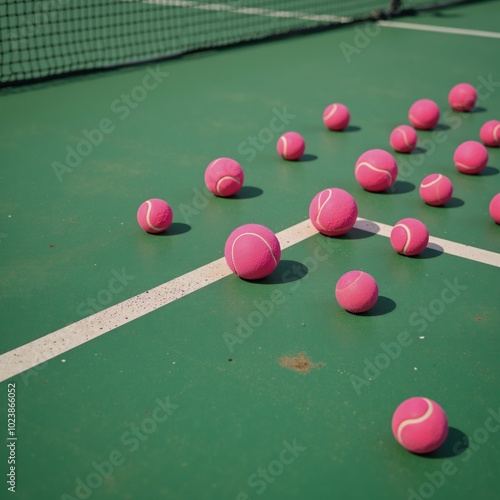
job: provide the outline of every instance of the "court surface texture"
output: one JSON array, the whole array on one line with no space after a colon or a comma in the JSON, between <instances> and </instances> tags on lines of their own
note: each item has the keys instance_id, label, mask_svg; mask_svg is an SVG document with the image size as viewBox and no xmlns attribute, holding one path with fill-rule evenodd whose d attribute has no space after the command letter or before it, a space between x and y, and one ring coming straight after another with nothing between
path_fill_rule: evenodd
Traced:
<instances>
[{"instance_id":1,"label":"court surface texture","mask_svg":"<svg viewBox=\"0 0 500 500\"><path fill-rule=\"evenodd\" d=\"M499 25L500 3L489 0L384 21L353 24L306 35L197 53L167 61L0 91L1 146L0 267L2 331L0 365L3 450L0 456L3 498L8 498L8 460L14 448L17 499L121 499L218 500L273 499L494 499L500 489L500 362L500 228L488 215L489 200L500 191L500 150L488 147L489 164L480 175L463 175L453 165L453 151L464 140L478 140L481 124L500 117ZM411 154L394 154L400 168L397 183L383 194L364 191L354 179L354 163L363 152L377 147L391 151L388 140L392 128L408 121L408 107L419 98L434 99L442 109L436 130L419 132L418 149ZM436 400L446 411L450 428L445 444L430 455L415 455L402 448L392 436L391 419L396 406L413 395ZM265 225L276 233L283 247L280 264L269 277L253 282L240 279L229 271L222 255L226 239L235 228L248 222ZM360 209L357 225L343 237L331 238L317 233L308 220L308 206L317 192L334 186L352 193ZM378 281L380 296L373 310L357 316L342 310L334 298L335 282L353 268L369 272ZM240 161L245 173L244 187L232 198L217 198L206 190L202 174L210 161L225 156ZM410 258L395 253L388 238L392 226L407 216L424 221L432 237L423 254ZM171 228L161 236L145 233L136 222L137 207L150 197L166 199L175 213ZM453 199L443 207L428 206L419 198L419 182L434 171L447 175L454 184ZM451 86L468 81L479 91L476 107L469 113L452 112L446 99ZM306 142L306 155L297 162L286 162L276 153L276 140L286 130L301 132ZM332 102L347 104L352 122L344 132L328 131L321 121L324 108ZM15 438L8 439L8 394L15 394Z\"/></svg>"}]
</instances>

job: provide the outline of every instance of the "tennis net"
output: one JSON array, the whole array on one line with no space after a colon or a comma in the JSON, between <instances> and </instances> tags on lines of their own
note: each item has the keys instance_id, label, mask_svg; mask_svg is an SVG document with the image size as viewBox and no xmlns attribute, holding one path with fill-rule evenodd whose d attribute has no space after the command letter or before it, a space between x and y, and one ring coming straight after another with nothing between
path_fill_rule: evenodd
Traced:
<instances>
[{"instance_id":1,"label":"tennis net","mask_svg":"<svg viewBox=\"0 0 500 500\"><path fill-rule=\"evenodd\" d=\"M391 1L385 0L215 0L194 1L184 0L0 0L0 86L7 86L65 75L146 62L206 49L361 20L382 14L392 15L404 8L425 7L430 5L451 3L420 0Z\"/></svg>"}]
</instances>

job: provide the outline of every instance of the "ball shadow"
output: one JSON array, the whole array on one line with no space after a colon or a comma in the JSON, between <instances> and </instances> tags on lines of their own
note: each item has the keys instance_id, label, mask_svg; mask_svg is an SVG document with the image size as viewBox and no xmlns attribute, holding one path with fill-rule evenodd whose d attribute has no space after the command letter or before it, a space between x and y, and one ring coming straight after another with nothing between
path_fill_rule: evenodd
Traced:
<instances>
[{"instance_id":1,"label":"ball shadow","mask_svg":"<svg viewBox=\"0 0 500 500\"><path fill-rule=\"evenodd\" d=\"M354 125L348 125L348 126L340 132L356 132L361 130L361 127Z\"/></svg>"},{"instance_id":2,"label":"ball shadow","mask_svg":"<svg viewBox=\"0 0 500 500\"><path fill-rule=\"evenodd\" d=\"M250 283L269 285L272 285L288 283L300 280L308 274L309 270L305 265L297 261L291 260L280 260L275 270L268 276L264 278L256 280L244 280Z\"/></svg>"},{"instance_id":3,"label":"ball shadow","mask_svg":"<svg viewBox=\"0 0 500 500\"><path fill-rule=\"evenodd\" d=\"M245 186L245 185L240 188L240 190L234 195L226 198L229 199L248 199L257 197L263 194L263 190L257 187L253 186Z\"/></svg>"},{"instance_id":4,"label":"ball shadow","mask_svg":"<svg viewBox=\"0 0 500 500\"><path fill-rule=\"evenodd\" d=\"M450 130L450 126L447 125L443 123L439 123L431 130L436 131L446 131Z\"/></svg>"},{"instance_id":5,"label":"ball shadow","mask_svg":"<svg viewBox=\"0 0 500 500\"><path fill-rule=\"evenodd\" d=\"M368 220L362 219L358 219L355 224L354 228L360 230L364 232L376 234L380 232L380 228L375 222ZM362 236L363 237L369 237L369 233L368 235Z\"/></svg>"},{"instance_id":6,"label":"ball shadow","mask_svg":"<svg viewBox=\"0 0 500 500\"><path fill-rule=\"evenodd\" d=\"M339 236L332 236L331 238L342 240L355 240L367 238L375 235L375 233L358 227L354 227L348 232ZM377 227L379 230L378 226Z\"/></svg>"},{"instance_id":7,"label":"ball shadow","mask_svg":"<svg viewBox=\"0 0 500 500\"><path fill-rule=\"evenodd\" d=\"M359 313L358 316L379 316L387 314L395 310L397 304L393 300L385 296L379 295L377 301L373 307L369 310L363 313Z\"/></svg>"},{"instance_id":8,"label":"ball shadow","mask_svg":"<svg viewBox=\"0 0 500 500\"><path fill-rule=\"evenodd\" d=\"M465 203L462 199L454 197L452 197L448 202L443 205L441 205L434 208L457 208L463 206Z\"/></svg>"},{"instance_id":9,"label":"ball shadow","mask_svg":"<svg viewBox=\"0 0 500 500\"><path fill-rule=\"evenodd\" d=\"M173 222L166 231L156 234L159 236L171 236L178 235L186 233L191 230L191 226L185 223Z\"/></svg>"},{"instance_id":10,"label":"ball shadow","mask_svg":"<svg viewBox=\"0 0 500 500\"><path fill-rule=\"evenodd\" d=\"M318 156L311 154L307 154L307 153L303 155L302 156L298 161L301 162L309 162L314 161L318 159Z\"/></svg>"},{"instance_id":11,"label":"ball shadow","mask_svg":"<svg viewBox=\"0 0 500 500\"><path fill-rule=\"evenodd\" d=\"M496 175L499 173L499 169L490 166L486 166L485 169L478 174L480 176L485 176Z\"/></svg>"},{"instance_id":12,"label":"ball shadow","mask_svg":"<svg viewBox=\"0 0 500 500\"><path fill-rule=\"evenodd\" d=\"M434 243L429 243L427 247L419 254L410 258L421 259L428 259L435 258L440 256L444 253L444 249L441 246Z\"/></svg>"},{"instance_id":13,"label":"ball shadow","mask_svg":"<svg viewBox=\"0 0 500 500\"><path fill-rule=\"evenodd\" d=\"M427 149L419 146L417 146L409 153L412 154L423 154L427 152Z\"/></svg>"},{"instance_id":14,"label":"ball shadow","mask_svg":"<svg viewBox=\"0 0 500 500\"><path fill-rule=\"evenodd\" d=\"M471 113L480 113L485 112L488 110L485 108L480 106L476 106L469 111Z\"/></svg>"},{"instance_id":15,"label":"ball shadow","mask_svg":"<svg viewBox=\"0 0 500 500\"><path fill-rule=\"evenodd\" d=\"M459 455L465 451L469 446L469 437L461 431L453 427L449 427L448 434L443 444L436 450L426 454L422 454L421 456L429 458L451 458Z\"/></svg>"},{"instance_id":16,"label":"ball shadow","mask_svg":"<svg viewBox=\"0 0 500 500\"><path fill-rule=\"evenodd\" d=\"M414 190L415 190L415 185L409 182L396 180L396 182L389 188L381 192L383 194L403 194L408 193Z\"/></svg>"}]
</instances>

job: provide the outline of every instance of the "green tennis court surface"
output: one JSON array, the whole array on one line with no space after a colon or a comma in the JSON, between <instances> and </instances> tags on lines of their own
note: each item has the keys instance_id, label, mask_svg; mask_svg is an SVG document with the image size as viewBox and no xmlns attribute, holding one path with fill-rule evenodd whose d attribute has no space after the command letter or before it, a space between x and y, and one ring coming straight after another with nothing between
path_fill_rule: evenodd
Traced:
<instances>
[{"instance_id":1,"label":"green tennis court surface","mask_svg":"<svg viewBox=\"0 0 500 500\"><path fill-rule=\"evenodd\" d=\"M498 32L499 3L490 0L397 18L410 29L360 23L297 37L201 53L165 62L2 90L0 97L1 142L0 267L2 329L0 367L3 448L0 469L4 478L2 497L9 498L9 459L15 459L15 499L139 499L212 500L339 498L478 500L495 498L499 489L498 467L500 459L499 333L500 229L488 216L488 203L500 189L500 150L490 147L488 167L478 176L465 176L454 168L451 156L464 140L477 139L482 123L500 116L499 38L413 29L415 24ZM360 217L371 222L340 237L298 236L283 250L280 264L271 276L256 283L205 272L205 266L223 257L224 242L234 228L254 221L278 233L307 224L309 202L318 191L330 187L344 188L356 198ZM443 112L437 130L419 132L419 151L409 155L395 154L400 169L397 184L385 194L364 192L353 176L354 161L368 148L389 149L388 136L395 126L406 122L410 103L424 97L436 100ZM418 395L434 399L446 410L451 430L444 446L427 457L410 454L393 439L390 425L393 411L403 399ZM338 307L333 292L339 276L352 269L362 269L377 278L381 296L371 312L354 316ZM382 228L406 217L419 218L444 245L432 245L418 257L408 259L394 252ZM206 192L202 175L209 162L224 155L238 160L245 170L245 187L232 199L220 199ZM174 224L165 235L148 235L137 226L136 209L144 200L156 197L168 200L174 211ZM443 208L426 206L417 195L421 179L434 172L444 173L454 182L454 198ZM278 157L274 143L285 129L302 133L308 146L301 162L286 162ZM451 112L447 102L448 89L464 80L476 86L479 98L472 113ZM351 126L343 133L327 131L320 116L329 102L344 102L351 110ZM154 288L191 273L168 304L143 314L149 292L160 306L170 300ZM15 393L15 440L9 439L8 397Z\"/></svg>"}]
</instances>

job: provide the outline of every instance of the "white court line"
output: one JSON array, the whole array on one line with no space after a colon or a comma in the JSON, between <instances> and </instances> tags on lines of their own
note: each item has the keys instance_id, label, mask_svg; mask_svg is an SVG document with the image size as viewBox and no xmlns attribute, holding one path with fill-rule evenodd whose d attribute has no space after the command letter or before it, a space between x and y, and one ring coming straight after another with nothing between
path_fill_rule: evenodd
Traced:
<instances>
[{"instance_id":1,"label":"white court line","mask_svg":"<svg viewBox=\"0 0 500 500\"><path fill-rule=\"evenodd\" d=\"M489 265L496 267L500 267L500 254L478 248L431 236L427 248L438 250L448 254ZM355 226L356 228L375 233L382 236L389 237L393 226L392 226L359 218ZM380 228L377 232L375 225Z\"/></svg>"},{"instance_id":2,"label":"white court line","mask_svg":"<svg viewBox=\"0 0 500 500\"><path fill-rule=\"evenodd\" d=\"M221 279L231 274L224 257L212 262L138 295L24 345L0 355L0 383L10 378L96 338ZM431 238L428 247L453 255L500 268L500 254L438 238ZM311 225L309 218L276 234L283 250L316 234L317 230ZM392 226L359 218L354 226L358 229L386 237L390 236Z\"/></svg>"},{"instance_id":3,"label":"white court line","mask_svg":"<svg viewBox=\"0 0 500 500\"><path fill-rule=\"evenodd\" d=\"M328 23L348 23L354 21L354 18L345 16L338 16L323 14L316 14L294 11L280 11L260 8L240 7L232 6L228 4L214 3L202 3L190 0L143 0L144 3L174 7L194 8L200 10L205 10L217 12L229 12L239 14L270 17L298 19ZM500 33L478 30L474 30L458 28L392 21L378 21L377 24L384 27L409 29L444 33L484 37L495 38L500 38Z\"/></svg>"},{"instance_id":4,"label":"white court line","mask_svg":"<svg viewBox=\"0 0 500 500\"><path fill-rule=\"evenodd\" d=\"M426 31L452 34L473 36L493 38L500 38L500 33L496 32L456 28L441 26L436 26L421 24L390 21L378 21L377 24L384 27Z\"/></svg>"},{"instance_id":5,"label":"white court line","mask_svg":"<svg viewBox=\"0 0 500 500\"><path fill-rule=\"evenodd\" d=\"M143 3L162 5L173 7L181 7L220 12L229 12L239 14L283 18L299 19L313 21L329 23L345 23L352 22L353 18L340 16L326 15L319 15L294 11L280 11L260 8L238 7L227 4L213 3L203 3L187 0L143 0Z\"/></svg>"}]
</instances>

